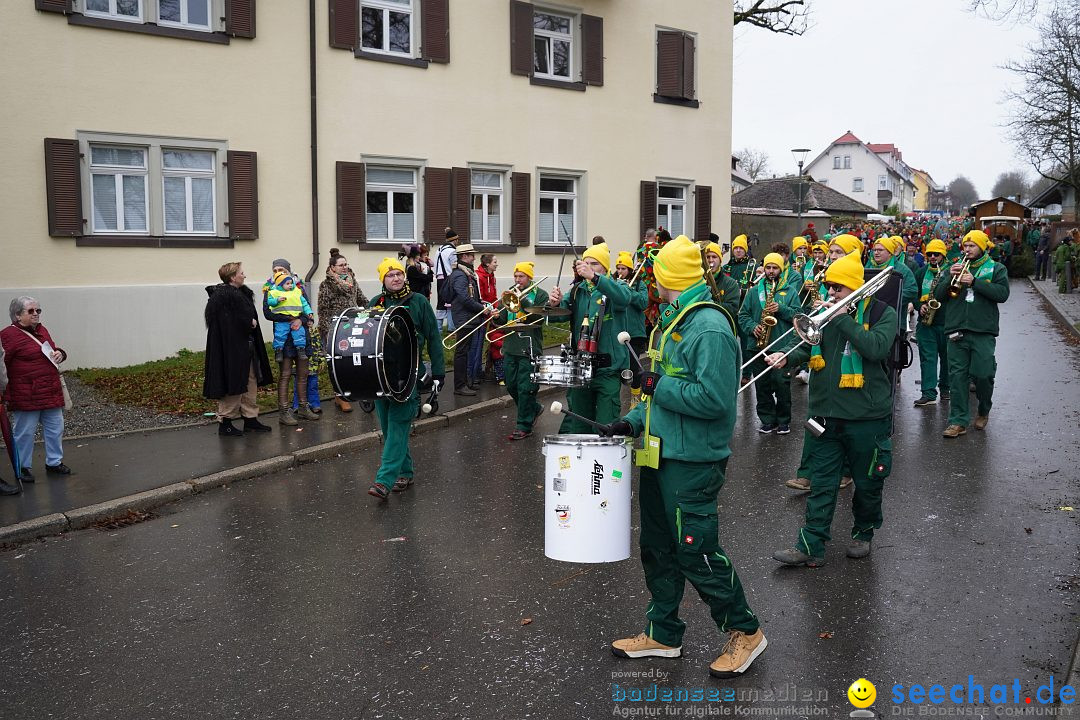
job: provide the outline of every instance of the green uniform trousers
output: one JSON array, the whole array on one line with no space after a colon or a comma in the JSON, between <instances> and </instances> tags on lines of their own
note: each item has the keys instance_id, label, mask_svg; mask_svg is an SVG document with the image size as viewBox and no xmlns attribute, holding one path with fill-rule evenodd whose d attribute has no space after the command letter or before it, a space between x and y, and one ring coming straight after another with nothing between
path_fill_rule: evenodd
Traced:
<instances>
[{"instance_id":1,"label":"green uniform trousers","mask_svg":"<svg viewBox=\"0 0 1080 720\"><path fill-rule=\"evenodd\" d=\"M871 540L875 529L880 528L883 520L881 506L884 481L891 471L891 418L868 420L844 420L826 417L824 433L813 440L811 454L811 489L807 498L804 527L800 530L796 548L814 557L824 557L825 544L831 537L831 529L844 463L848 460L853 471L854 489L852 504L854 524L850 534L853 539L867 541Z\"/></svg>"},{"instance_id":2,"label":"green uniform trousers","mask_svg":"<svg viewBox=\"0 0 1080 720\"><path fill-rule=\"evenodd\" d=\"M687 579L709 606L711 615L721 631L736 630L752 633L758 629L759 622L748 605L737 573L719 543L717 495L724 483L727 460L714 463L698 463L663 459L658 470L642 467L640 485L641 531L640 537L641 559L647 586L652 596L646 612L646 633L657 642L674 647L681 646L685 625L678 613Z\"/></svg>"},{"instance_id":3,"label":"green uniform trousers","mask_svg":"<svg viewBox=\"0 0 1080 720\"><path fill-rule=\"evenodd\" d=\"M979 333L964 330L962 337L955 341L949 341L948 353L951 397L948 424L966 427L970 419L970 412L968 388L969 376L975 385L975 392L978 403L978 415L987 416L991 410L996 362L995 357L996 337L988 333Z\"/></svg>"},{"instance_id":4,"label":"green uniform trousers","mask_svg":"<svg viewBox=\"0 0 1080 720\"><path fill-rule=\"evenodd\" d=\"M595 371L591 384L582 388L572 388L567 390L567 402L571 411L602 424L609 424L621 418L621 381L618 371L610 369ZM559 428L559 434L579 434L594 433L595 429L587 424L569 416L565 416Z\"/></svg>"},{"instance_id":5,"label":"green uniform trousers","mask_svg":"<svg viewBox=\"0 0 1080 720\"><path fill-rule=\"evenodd\" d=\"M407 402L398 402L384 398L374 399L376 413L383 436L383 449L380 467L377 472L375 482L391 488L399 477L413 478L413 465L408 443L411 426L416 415L419 402L419 393L415 390Z\"/></svg>"},{"instance_id":6,"label":"green uniform trousers","mask_svg":"<svg viewBox=\"0 0 1080 720\"><path fill-rule=\"evenodd\" d=\"M943 325L928 326L919 322L916 328L916 338L919 352L921 375L921 391L923 396L937 398L938 388L943 391L950 388L949 379L948 349Z\"/></svg>"},{"instance_id":7,"label":"green uniform trousers","mask_svg":"<svg viewBox=\"0 0 1080 720\"><path fill-rule=\"evenodd\" d=\"M790 425L791 421L791 369L772 369L754 382L757 416L763 425L773 424ZM750 376L752 377L763 371L767 366L763 359L757 359L750 366Z\"/></svg>"},{"instance_id":8,"label":"green uniform trousers","mask_svg":"<svg viewBox=\"0 0 1080 720\"><path fill-rule=\"evenodd\" d=\"M536 399L539 385L531 381L530 377L533 370L533 364L530 358L514 355L506 355L504 359L504 379L507 389L517 408L516 428L524 432L531 432L535 420L542 408Z\"/></svg>"},{"instance_id":9,"label":"green uniform trousers","mask_svg":"<svg viewBox=\"0 0 1080 720\"><path fill-rule=\"evenodd\" d=\"M812 465L810 459L811 457L813 444L816 438L809 430L804 428L804 432L803 445L800 458L800 463L796 472L796 478L811 479ZM842 477L852 477L850 462L845 458L842 470Z\"/></svg>"}]
</instances>

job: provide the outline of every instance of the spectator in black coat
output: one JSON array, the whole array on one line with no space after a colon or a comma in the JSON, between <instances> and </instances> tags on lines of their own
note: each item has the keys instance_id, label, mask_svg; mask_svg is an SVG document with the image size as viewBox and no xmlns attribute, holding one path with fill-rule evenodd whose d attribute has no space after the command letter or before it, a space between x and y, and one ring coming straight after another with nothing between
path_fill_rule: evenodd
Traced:
<instances>
[{"instance_id":1,"label":"spectator in black coat","mask_svg":"<svg viewBox=\"0 0 1080 720\"><path fill-rule=\"evenodd\" d=\"M479 325L483 325L493 312L490 306L481 302L477 277L474 268L475 250L470 243L457 246L457 265L446 280L450 284L451 312L457 340L465 338L471 330L480 331L476 329ZM476 390L470 387L467 371L469 351L472 343L469 338L456 344L454 359L454 373L455 395L477 395ZM476 315L487 308L487 313L476 318Z\"/></svg>"}]
</instances>

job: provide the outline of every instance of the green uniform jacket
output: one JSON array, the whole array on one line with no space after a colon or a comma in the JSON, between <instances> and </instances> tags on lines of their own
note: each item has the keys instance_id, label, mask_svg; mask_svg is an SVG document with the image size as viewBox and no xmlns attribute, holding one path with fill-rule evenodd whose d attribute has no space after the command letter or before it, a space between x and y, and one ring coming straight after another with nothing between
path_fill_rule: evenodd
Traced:
<instances>
[{"instance_id":1,"label":"green uniform jacket","mask_svg":"<svg viewBox=\"0 0 1080 720\"><path fill-rule=\"evenodd\" d=\"M647 336L644 310L648 307L649 300L648 295L648 289L645 283L640 279L635 282L635 285L629 288L631 295L630 301L624 313L624 328L632 338L642 338Z\"/></svg>"},{"instance_id":2,"label":"green uniform jacket","mask_svg":"<svg viewBox=\"0 0 1080 720\"><path fill-rule=\"evenodd\" d=\"M726 266L722 268L727 275L733 278L740 287L748 285L752 278L747 275L747 271L751 258L748 256L740 261L733 260ZM754 263L755 269L758 263Z\"/></svg>"},{"instance_id":3,"label":"green uniform jacket","mask_svg":"<svg viewBox=\"0 0 1080 720\"><path fill-rule=\"evenodd\" d=\"M370 300L368 307L382 306L387 307L402 305L406 307L416 327L418 342L418 353L422 356L426 344L430 356L431 364L431 372L433 376L445 376L444 350L441 335L430 302L422 296L416 293L411 293L402 301L398 299L390 298L384 293L380 293Z\"/></svg>"},{"instance_id":4,"label":"green uniform jacket","mask_svg":"<svg viewBox=\"0 0 1080 720\"><path fill-rule=\"evenodd\" d=\"M763 308L760 296L760 287L767 280L763 278L749 289L738 313L738 324L746 339L744 350L757 352L757 339L752 333L760 322ZM794 315L802 310L798 290L802 283L795 285L789 282L786 286L780 288L773 297L779 308L776 315L778 321L771 334L771 341L776 339L790 328Z\"/></svg>"},{"instance_id":5,"label":"green uniform jacket","mask_svg":"<svg viewBox=\"0 0 1080 720\"><path fill-rule=\"evenodd\" d=\"M902 279L902 288L901 292L903 305L905 309L909 303L915 304L919 296L919 287L915 281L915 277L911 270L900 257L895 257L891 262L895 272L900 274ZM889 264L879 266L875 264L871 258L866 265L866 269L879 269L883 268Z\"/></svg>"},{"instance_id":6,"label":"green uniform jacket","mask_svg":"<svg viewBox=\"0 0 1080 720\"><path fill-rule=\"evenodd\" d=\"M919 296L916 306L916 310L928 300L928 295L923 294L923 286L925 282L934 283L933 277L926 281L927 276L930 272L930 265L928 264L918 270L915 276L916 284L918 288ZM946 312L946 305L942 302L942 306L936 311L932 325L935 327L944 325ZM937 282L937 286L947 285L951 277L948 270L949 265L943 263L939 272L940 276ZM937 288L935 287L935 296Z\"/></svg>"},{"instance_id":7,"label":"green uniform jacket","mask_svg":"<svg viewBox=\"0 0 1080 720\"><path fill-rule=\"evenodd\" d=\"M527 329L511 331L504 336L503 343L503 354L527 357L543 354L543 322L538 323ZM547 305L549 297L547 292L536 286L523 297L522 307ZM506 324L509 320L509 312L504 308L497 316L496 322L501 325ZM537 320L537 316L522 313L518 319L528 323Z\"/></svg>"},{"instance_id":8,"label":"green uniform jacket","mask_svg":"<svg viewBox=\"0 0 1080 720\"><path fill-rule=\"evenodd\" d=\"M642 432L648 410L651 435L661 438L661 458L691 462L717 462L730 456L730 441L735 423L737 395L741 361L738 342L727 320L714 308L705 307L691 312L684 317L664 342L662 360L653 363L653 371L662 374L651 400L639 404L624 418L635 428L635 434ZM711 300L710 290L703 281L683 291L667 320L674 321L680 307ZM666 328L662 322L656 327L650 344L659 347L661 334Z\"/></svg>"},{"instance_id":9,"label":"green uniform jacket","mask_svg":"<svg viewBox=\"0 0 1080 720\"><path fill-rule=\"evenodd\" d=\"M576 349L582 322L587 312L590 319L590 325L594 327L599 303L602 295L608 298L607 309L597 346L597 354L608 354L611 358L610 369L619 370L629 367L629 356L626 346L618 342L617 335L624 329L623 324L626 309L630 302L632 293L625 283L618 282L606 275L597 275L595 279L595 285L590 292L585 281L578 282L571 291L563 297L560 306L571 309L571 337L572 347Z\"/></svg>"},{"instance_id":10,"label":"green uniform jacket","mask_svg":"<svg viewBox=\"0 0 1080 720\"><path fill-rule=\"evenodd\" d=\"M719 304L730 313L732 320L737 324L740 305L740 289L736 280L723 272L723 270L713 274L721 294L721 298Z\"/></svg>"},{"instance_id":11,"label":"green uniform jacket","mask_svg":"<svg viewBox=\"0 0 1080 720\"><path fill-rule=\"evenodd\" d=\"M839 315L825 326L820 347L825 366L821 370L810 372L808 408L810 416L853 420L878 419L890 416L892 410L891 381L882 364L888 358L897 334L898 321L895 309L886 305L878 321L866 330L849 314ZM863 388L840 388L842 356L848 341L861 357L864 380ZM810 346L804 344L789 355L786 366L795 367L810 359Z\"/></svg>"},{"instance_id":12,"label":"green uniform jacket","mask_svg":"<svg viewBox=\"0 0 1080 720\"><path fill-rule=\"evenodd\" d=\"M935 296L943 303L940 311L945 311L946 317L945 330L948 334L958 330L991 334L995 336L999 335L999 304L1007 300L1011 291L1005 266L994 262L992 274L988 277L976 277L971 289L971 301L968 300L968 288L963 289L958 297L954 299L948 297L948 282L941 281L935 289ZM978 269L973 269L972 274L978 273Z\"/></svg>"},{"instance_id":13,"label":"green uniform jacket","mask_svg":"<svg viewBox=\"0 0 1080 720\"><path fill-rule=\"evenodd\" d=\"M1066 262L1071 261L1073 248L1071 243L1062 242L1058 246L1054 254L1054 268L1059 274L1064 272Z\"/></svg>"}]
</instances>

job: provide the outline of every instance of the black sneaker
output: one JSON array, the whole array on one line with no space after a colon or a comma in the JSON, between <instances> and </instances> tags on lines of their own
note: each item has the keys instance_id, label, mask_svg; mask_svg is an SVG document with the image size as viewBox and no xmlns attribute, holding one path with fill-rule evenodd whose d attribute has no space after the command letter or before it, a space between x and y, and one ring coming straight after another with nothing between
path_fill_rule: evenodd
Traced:
<instances>
[{"instance_id":1,"label":"black sneaker","mask_svg":"<svg viewBox=\"0 0 1080 720\"><path fill-rule=\"evenodd\" d=\"M777 429L777 424L773 423L764 424L759 427L759 433L766 434L771 433Z\"/></svg>"},{"instance_id":2,"label":"black sneaker","mask_svg":"<svg viewBox=\"0 0 1080 720\"><path fill-rule=\"evenodd\" d=\"M940 397L942 401L949 401L951 396L950 390L946 389L942 389L940 392Z\"/></svg>"},{"instance_id":3,"label":"black sneaker","mask_svg":"<svg viewBox=\"0 0 1080 720\"><path fill-rule=\"evenodd\" d=\"M21 471L20 478L23 483L35 483L35 478L29 468L22 468Z\"/></svg>"},{"instance_id":4,"label":"black sneaker","mask_svg":"<svg viewBox=\"0 0 1080 720\"><path fill-rule=\"evenodd\" d=\"M779 424L776 430L777 434L789 434L791 431L789 424Z\"/></svg>"},{"instance_id":5,"label":"black sneaker","mask_svg":"<svg viewBox=\"0 0 1080 720\"><path fill-rule=\"evenodd\" d=\"M413 484L414 480L412 477L399 477L392 488L392 492L401 492L409 488Z\"/></svg>"},{"instance_id":6,"label":"black sneaker","mask_svg":"<svg viewBox=\"0 0 1080 720\"><path fill-rule=\"evenodd\" d=\"M71 469L62 462L54 466L45 465L47 474L66 475L71 475Z\"/></svg>"},{"instance_id":7,"label":"black sneaker","mask_svg":"<svg viewBox=\"0 0 1080 720\"><path fill-rule=\"evenodd\" d=\"M938 398L926 395L923 395L914 402L914 407L920 407L937 404L937 399Z\"/></svg>"},{"instance_id":8,"label":"black sneaker","mask_svg":"<svg viewBox=\"0 0 1080 720\"><path fill-rule=\"evenodd\" d=\"M270 432L272 428L269 426L260 422L257 417L255 418L245 418L244 423L244 431L266 432Z\"/></svg>"},{"instance_id":9,"label":"black sneaker","mask_svg":"<svg viewBox=\"0 0 1080 720\"><path fill-rule=\"evenodd\" d=\"M453 393L456 395L469 396L473 396L477 395L477 391L471 388L466 385L460 388L456 388Z\"/></svg>"},{"instance_id":10,"label":"black sneaker","mask_svg":"<svg viewBox=\"0 0 1080 720\"><path fill-rule=\"evenodd\" d=\"M244 433L242 430L234 426L232 419L224 419L219 422L218 435L226 437L242 437Z\"/></svg>"},{"instance_id":11,"label":"black sneaker","mask_svg":"<svg viewBox=\"0 0 1080 720\"><path fill-rule=\"evenodd\" d=\"M0 480L0 495L8 496L21 494L21 490L18 486L9 484L2 480Z\"/></svg>"}]
</instances>

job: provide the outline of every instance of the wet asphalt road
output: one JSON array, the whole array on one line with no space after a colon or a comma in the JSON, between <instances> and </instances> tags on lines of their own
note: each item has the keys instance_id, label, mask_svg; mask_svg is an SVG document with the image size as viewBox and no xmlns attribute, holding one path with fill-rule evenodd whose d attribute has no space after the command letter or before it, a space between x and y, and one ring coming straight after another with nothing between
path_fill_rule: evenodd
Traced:
<instances>
[{"instance_id":1,"label":"wet asphalt road","mask_svg":"<svg viewBox=\"0 0 1080 720\"><path fill-rule=\"evenodd\" d=\"M1060 687L1080 622L1080 522L1066 507L1080 507L1080 350L1068 344L1024 283L1016 283L1003 315L995 405L987 432L944 441L945 407L913 409L918 365L905 373L897 402L894 469L885 491L885 524L867 561L842 557L851 512L839 506L827 566L818 570L780 568L771 551L791 544L802 517L803 498L781 486L797 465L801 434L759 436L749 397L744 399L726 486L720 495L721 541L735 563L770 645L745 677L732 681L711 681L706 670L724 642L690 587L682 611L689 625L682 660L617 661L606 648L610 639L640 631L647 596L637 559L592 567L551 561L543 556L541 435L557 428L557 418L545 414L537 434L522 443L505 442L513 421L492 414L422 437L416 452L418 483L381 507L365 493L378 456L368 451L216 491L165 508L158 518L119 530L78 532L0 552L0 668L0 717L236 718L607 718L625 704L612 701L613 688L735 688L741 707L817 706L841 718L853 709L844 694L851 681L864 676L878 686L877 715L890 715L893 684L965 682L969 673L987 686L1017 680L1028 695L1052 676ZM793 691L816 702L769 702L760 694ZM666 709L684 716L705 704L675 703ZM795 385L796 417L804 416L805 388ZM651 671L663 678L632 678L619 673Z\"/></svg>"}]
</instances>

